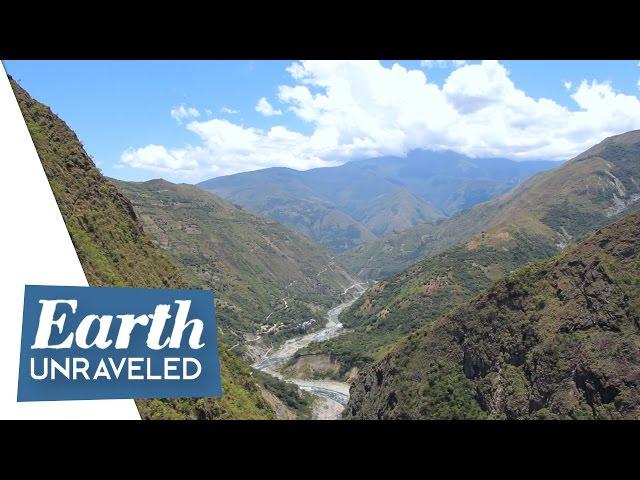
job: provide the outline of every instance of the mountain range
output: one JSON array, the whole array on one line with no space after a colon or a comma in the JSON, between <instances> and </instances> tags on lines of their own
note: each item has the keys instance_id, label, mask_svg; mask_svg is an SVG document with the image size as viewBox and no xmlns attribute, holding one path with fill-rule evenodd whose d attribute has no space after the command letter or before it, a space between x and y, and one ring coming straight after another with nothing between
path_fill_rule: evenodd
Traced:
<instances>
[{"instance_id":1,"label":"mountain range","mask_svg":"<svg viewBox=\"0 0 640 480\"><path fill-rule=\"evenodd\" d=\"M637 131L608 139L578 156L570 166L564 165L536 176L519 187L493 200L465 210L447 220L436 223L422 223L398 233L391 234L343 253L341 259L344 265L366 278L381 278L402 270L428 255L432 255L502 223L516 221L523 225L528 219L535 223L529 229L557 239L557 243L564 244L572 237L585 233L638 200L636 149L639 135Z\"/></svg>"},{"instance_id":2,"label":"mountain range","mask_svg":"<svg viewBox=\"0 0 640 480\"><path fill-rule=\"evenodd\" d=\"M361 244L366 244L384 235L402 231L415 225L427 222L436 222L480 202L487 200L514 187L534 173L554 167L558 163L538 161L518 162L505 159L473 159L450 151L438 152L414 150L405 157L385 157L347 162L340 166L299 171L287 168L271 168L215 178L199 183L198 186L257 213L268 217L292 228L319 242L335 252L342 252Z\"/></svg>"},{"instance_id":3,"label":"mountain range","mask_svg":"<svg viewBox=\"0 0 640 480\"><path fill-rule=\"evenodd\" d=\"M548 257L622 215L640 207L640 131L635 131L609 138L554 170L539 173L513 190L497 198L471 208L437 225L438 231L450 244L454 238L457 243L417 262L401 272L380 280L342 314L341 320L348 329L348 333L326 343L313 345L300 354L331 352L333 358L341 364L341 371L344 376L355 367L360 368L382 357L398 339L435 320L452 308L468 301L503 276L521 265ZM428 240L435 244L439 237L435 234Z\"/></svg>"},{"instance_id":4,"label":"mountain range","mask_svg":"<svg viewBox=\"0 0 640 480\"><path fill-rule=\"evenodd\" d=\"M253 358L299 334L318 328L328 308L349 299L349 287L366 279L376 282L339 317L346 330L328 341L311 344L297 352L287 367L292 372L306 364L309 375L351 381L351 395L343 417L365 419L466 418L519 419L558 418L640 418L640 130L611 137L565 163L473 159L449 152L413 151L405 158L389 157L349 162L341 166L303 171L275 168L215 178L195 186L158 180L127 183L102 176L69 126L10 81L90 285L213 289L216 293L223 391L222 398L137 400L142 418L309 418L312 399L295 386L250 369L242 357Z\"/></svg>"}]
</instances>

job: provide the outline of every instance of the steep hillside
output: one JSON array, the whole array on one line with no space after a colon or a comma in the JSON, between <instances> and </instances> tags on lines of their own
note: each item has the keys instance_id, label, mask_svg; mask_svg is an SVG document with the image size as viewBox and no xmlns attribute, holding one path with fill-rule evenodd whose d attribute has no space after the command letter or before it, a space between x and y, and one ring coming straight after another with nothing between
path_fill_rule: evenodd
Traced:
<instances>
[{"instance_id":1,"label":"steep hillside","mask_svg":"<svg viewBox=\"0 0 640 480\"><path fill-rule=\"evenodd\" d=\"M407 228L424 221L434 221L505 192L533 174L556 165L552 162L514 162L502 159L471 159L452 152L429 152L416 150L403 158L387 157L349 162L341 166L300 171L284 168L273 168L216 178L200 183L199 186L254 211L274 219L309 236L337 252L371 241L379 235Z\"/></svg>"},{"instance_id":2,"label":"steep hillside","mask_svg":"<svg viewBox=\"0 0 640 480\"><path fill-rule=\"evenodd\" d=\"M321 319L329 308L341 301L344 290L357 281L336 263L328 251L306 237L275 222L249 212L195 186L183 184L178 185L160 179L144 182L115 182L118 187L130 200L147 233L155 240L156 244L179 264L184 266L192 285L214 290L217 296L217 309L223 340L230 344L238 344L235 351L241 351L246 341L259 334L270 342L281 341L308 328L321 327L320 321L310 325L302 324L312 318Z\"/></svg>"},{"instance_id":3,"label":"steep hillside","mask_svg":"<svg viewBox=\"0 0 640 480\"><path fill-rule=\"evenodd\" d=\"M242 202L238 202L246 207L287 226L311 238L335 252L343 251L363 243L373 241L378 237L364 225L356 220L348 214L325 201L295 197L288 195L268 198L264 207L253 207Z\"/></svg>"},{"instance_id":4,"label":"steep hillside","mask_svg":"<svg viewBox=\"0 0 640 480\"><path fill-rule=\"evenodd\" d=\"M467 301L490 285L493 281L524 263L553 255L557 250L534 237L521 233L512 235L507 246L486 244L470 252L468 245L462 244L453 247L440 254L428 258L400 273L375 284L347 310L341 315L340 320L348 330L341 336L321 344L313 344L299 354L320 353L329 353L340 366L340 376L348 375L354 367L359 369L380 358L400 338L433 321L448 310Z\"/></svg>"},{"instance_id":5,"label":"steep hillside","mask_svg":"<svg viewBox=\"0 0 640 480\"><path fill-rule=\"evenodd\" d=\"M346 212L340 209L324 195L318 195L298 177L301 172L286 168L272 168L263 170L216 178L200 183L198 186L243 207L279 222L315 240L335 252L343 251L362 243L374 240L376 236L363 225Z\"/></svg>"},{"instance_id":6,"label":"steep hillside","mask_svg":"<svg viewBox=\"0 0 640 480\"><path fill-rule=\"evenodd\" d=\"M85 151L73 131L47 107L33 99L14 81L10 79L16 97L89 283L93 285L184 288L191 286L170 259L156 248L144 231L131 204L107 178L103 177ZM221 345L223 396L218 399L137 400L138 408L143 418L273 418L274 414L262 397L258 387L251 377L250 369L236 356L229 353Z\"/></svg>"},{"instance_id":7,"label":"steep hillside","mask_svg":"<svg viewBox=\"0 0 640 480\"><path fill-rule=\"evenodd\" d=\"M487 287L495 280L527 262L547 258L578 238L613 220L623 212L639 207L640 189L640 132L631 132L607 140L557 169L539 174L515 190L497 199L474 208L440 224L442 234L455 239L475 225L481 232L437 254L429 256L403 271L378 282L341 315L341 321L350 331L342 336L302 352L330 352L341 365L341 373L345 374L353 367L360 367L380 358L394 341L437 318L444 312L468 300Z\"/></svg>"},{"instance_id":8,"label":"steep hillside","mask_svg":"<svg viewBox=\"0 0 640 480\"><path fill-rule=\"evenodd\" d=\"M351 398L344 415L351 418L399 419L404 418L477 418L640 419L640 213L634 213L603 229L554 258L522 267L494 284L489 290L430 325L412 334L379 362L361 372L351 389Z\"/></svg>"},{"instance_id":9,"label":"steep hillside","mask_svg":"<svg viewBox=\"0 0 640 480\"><path fill-rule=\"evenodd\" d=\"M383 235L387 233L403 231L419 223L432 222L446 218L445 214L431 204L425 201L407 189L400 189L381 195L372 199L367 204L365 209L360 205L353 214L362 219L362 224L370 231L376 235Z\"/></svg>"},{"instance_id":10,"label":"steep hillside","mask_svg":"<svg viewBox=\"0 0 640 480\"><path fill-rule=\"evenodd\" d=\"M340 256L342 263L353 271L367 278L382 278L406 268L422 258L441 252L450 246L469 241L474 236L481 242L481 233L491 231L498 232L523 229L534 235L546 237L549 243L563 245L607 222L640 199L640 130L609 138L556 169L537 174L517 188L497 198L475 206L449 219L433 224L422 224L399 233L390 235L351 250Z\"/></svg>"}]
</instances>

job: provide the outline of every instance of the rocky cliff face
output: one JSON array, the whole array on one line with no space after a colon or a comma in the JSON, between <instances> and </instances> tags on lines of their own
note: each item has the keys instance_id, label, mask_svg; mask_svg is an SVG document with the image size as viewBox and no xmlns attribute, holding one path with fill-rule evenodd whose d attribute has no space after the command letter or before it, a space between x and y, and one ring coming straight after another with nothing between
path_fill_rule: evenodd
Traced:
<instances>
[{"instance_id":1,"label":"rocky cliff face","mask_svg":"<svg viewBox=\"0 0 640 480\"><path fill-rule=\"evenodd\" d=\"M345 413L346 418L490 418L619 419L640 418L640 214L634 213L596 233L557 257L523 267L508 275L472 301L408 337L379 362L363 371L351 388L351 398Z\"/></svg>"}]
</instances>

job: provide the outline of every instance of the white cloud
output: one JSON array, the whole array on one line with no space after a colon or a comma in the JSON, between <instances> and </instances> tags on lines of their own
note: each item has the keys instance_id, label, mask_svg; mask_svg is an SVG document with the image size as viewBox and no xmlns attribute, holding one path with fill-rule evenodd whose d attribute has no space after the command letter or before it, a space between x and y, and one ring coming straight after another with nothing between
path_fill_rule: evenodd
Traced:
<instances>
[{"instance_id":1,"label":"white cloud","mask_svg":"<svg viewBox=\"0 0 640 480\"><path fill-rule=\"evenodd\" d=\"M136 149L127 149L121 156L121 163L132 167L146 169L161 172L189 172L198 166L197 162L191 155L186 155L184 151L176 150L169 151L163 146L151 144L144 147Z\"/></svg>"},{"instance_id":2,"label":"white cloud","mask_svg":"<svg viewBox=\"0 0 640 480\"><path fill-rule=\"evenodd\" d=\"M239 111L228 107L223 107L220 109L221 113L231 114L234 115L239 113Z\"/></svg>"},{"instance_id":3,"label":"white cloud","mask_svg":"<svg viewBox=\"0 0 640 480\"><path fill-rule=\"evenodd\" d=\"M126 150L121 157L121 163L131 167L140 168L168 175L175 179L200 180L209 177L265 168L277 165L300 169L337 165L341 162L323 160L316 155L307 138L303 135L280 126L273 127L267 131L253 128L246 128L223 119L213 119L206 121L193 121L187 125L187 129L198 135L203 145L172 149L156 145L149 145L143 148Z\"/></svg>"},{"instance_id":4,"label":"white cloud","mask_svg":"<svg viewBox=\"0 0 640 480\"><path fill-rule=\"evenodd\" d=\"M456 68L462 66L468 62L465 60L421 60L419 64L423 67L432 68L436 67L439 68L447 68L451 67Z\"/></svg>"},{"instance_id":5,"label":"white cloud","mask_svg":"<svg viewBox=\"0 0 640 480\"><path fill-rule=\"evenodd\" d=\"M170 112L171 117L175 119L178 123L182 123L183 119L198 117L200 116L200 112L195 108L191 107L187 107L182 103L180 106L172 108Z\"/></svg>"},{"instance_id":6,"label":"white cloud","mask_svg":"<svg viewBox=\"0 0 640 480\"><path fill-rule=\"evenodd\" d=\"M261 97L256 105L255 110L263 115L268 116L282 115L282 111L273 108L272 106L265 97Z\"/></svg>"},{"instance_id":7,"label":"white cloud","mask_svg":"<svg viewBox=\"0 0 640 480\"><path fill-rule=\"evenodd\" d=\"M214 176L273 166L284 166L301 169L338 164L352 159L384 155L403 155L413 149L448 149L472 156L498 156L516 159L568 159L607 137L640 127L640 101L638 97L617 92L611 84L593 80L571 85L570 96L573 105L568 107L546 98L533 98L513 83L505 66L495 60L459 66L451 71L442 86L429 82L423 71L395 64L388 68L376 61L304 61L294 63L287 68L292 82L278 87L278 100L310 127L308 135L293 131L283 125L277 125L266 131L217 118L205 121L193 120L185 127L199 137L198 145L169 150L155 145L129 150L122 155L121 163L151 170L174 172L175 176L202 179ZM276 111L263 97L255 108L262 113Z\"/></svg>"},{"instance_id":8,"label":"white cloud","mask_svg":"<svg viewBox=\"0 0 640 480\"><path fill-rule=\"evenodd\" d=\"M571 90L571 89L573 85L571 81L563 81L563 85L566 90Z\"/></svg>"}]
</instances>

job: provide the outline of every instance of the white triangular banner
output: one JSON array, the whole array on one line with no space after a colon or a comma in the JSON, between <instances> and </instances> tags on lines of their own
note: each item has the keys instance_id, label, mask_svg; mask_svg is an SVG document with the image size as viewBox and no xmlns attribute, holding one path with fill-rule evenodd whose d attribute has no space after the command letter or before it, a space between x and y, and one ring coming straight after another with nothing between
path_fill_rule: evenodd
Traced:
<instances>
[{"instance_id":1,"label":"white triangular banner","mask_svg":"<svg viewBox=\"0 0 640 480\"><path fill-rule=\"evenodd\" d=\"M0 204L2 227L0 234L0 294L2 313L2 333L0 337L0 418L7 419L27 418L32 419L140 419L134 400L57 401L53 402L16 402L17 392L24 288L25 284L84 286L88 285L74 248L2 64L0 64Z\"/></svg>"}]
</instances>

